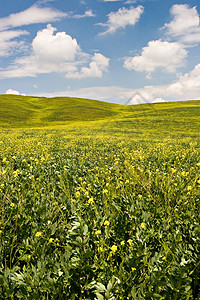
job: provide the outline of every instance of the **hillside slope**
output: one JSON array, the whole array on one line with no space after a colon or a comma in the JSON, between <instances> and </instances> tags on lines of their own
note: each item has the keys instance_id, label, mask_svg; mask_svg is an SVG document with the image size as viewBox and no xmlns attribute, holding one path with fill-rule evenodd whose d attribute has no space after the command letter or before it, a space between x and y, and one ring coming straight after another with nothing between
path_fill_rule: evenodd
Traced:
<instances>
[{"instance_id":1,"label":"hillside slope","mask_svg":"<svg viewBox=\"0 0 200 300\"><path fill-rule=\"evenodd\" d=\"M125 134L131 137L135 137L145 139L156 139L158 135L164 139L180 137L185 138L200 138L200 101L182 101L153 104L131 105L121 105L92 100L66 97L48 98L43 98L9 95L0 95L0 129L17 128L21 129L36 128L53 128L55 129L62 128L69 132L73 132L77 135L87 136L94 135L113 136Z\"/></svg>"},{"instance_id":2,"label":"hillside slope","mask_svg":"<svg viewBox=\"0 0 200 300\"><path fill-rule=\"evenodd\" d=\"M0 95L0 109L1 113L0 118L0 127L33 127L37 126L38 127L58 125L64 125L76 121L87 121L103 119L114 116L118 113L119 109L118 105L99 101L67 97L47 98L43 98L13 95Z\"/></svg>"}]
</instances>

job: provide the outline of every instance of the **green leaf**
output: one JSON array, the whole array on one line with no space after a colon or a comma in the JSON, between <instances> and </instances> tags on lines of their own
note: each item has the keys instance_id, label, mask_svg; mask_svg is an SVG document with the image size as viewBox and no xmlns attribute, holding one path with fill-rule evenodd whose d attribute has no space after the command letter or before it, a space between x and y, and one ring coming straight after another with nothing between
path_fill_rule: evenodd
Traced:
<instances>
[{"instance_id":1,"label":"green leaf","mask_svg":"<svg viewBox=\"0 0 200 300\"><path fill-rule=\"evenodd\" d=\"M102 284L100 283L96 283L96 291L99 292L105 292L106 291L106 287Z\"/></svg>"},{"instance_id":2,"label":"green leaf","mask_svg":"<svg viewBox=\"0 0 200 300\"><path fill-rule=\"evenodd\" d=\"M98 293L96 293L97 299L98 300L104 300L104 296Z\"/></svg>"}]
</instances>

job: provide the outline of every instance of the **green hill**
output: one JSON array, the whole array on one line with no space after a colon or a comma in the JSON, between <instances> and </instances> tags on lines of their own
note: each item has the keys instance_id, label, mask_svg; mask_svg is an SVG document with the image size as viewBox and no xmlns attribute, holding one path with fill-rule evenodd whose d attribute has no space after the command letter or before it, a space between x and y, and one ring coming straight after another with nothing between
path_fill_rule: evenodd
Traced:
<instances>
[{"instance_id":1,"label":"green hill","mask_svg":"<svg viewBox=\"0 0 200 300\"><path fill-rule=\"evenodd\" d=\"M1 113L0 120L0 126L3 127L36 127L34 126L40 127L56 125L60 124L64 125L75 121L87 121L103 119L116 115L119 109L117 105L93 100L81 99L68 97L60 98L62 97L52 98L43 98L13 95L0 95L0 109Z\"/></svg>"},{"instance_id":2,"label":"green hill","mask_svg":"<svg viewBox=\"0 0 200 300\"><path fill-rule=\"evenodd\" d=\"M10 128L17 128L21 129L32 128L65 128L65 130L76 131L76 134L86 134L83 130L87 130L87 134L96 134L118 135L125 134L131 137L141 137L146 140L147 139L155 138L159 135L164 138L186 137L199 137L200 133L200 101L186 101L170 102L154 104L130 105L120 105L94 100L83 99L67 97L45 98L11 95L0 95L0 128L5 129Z\"/></svg>"}]
</instances>

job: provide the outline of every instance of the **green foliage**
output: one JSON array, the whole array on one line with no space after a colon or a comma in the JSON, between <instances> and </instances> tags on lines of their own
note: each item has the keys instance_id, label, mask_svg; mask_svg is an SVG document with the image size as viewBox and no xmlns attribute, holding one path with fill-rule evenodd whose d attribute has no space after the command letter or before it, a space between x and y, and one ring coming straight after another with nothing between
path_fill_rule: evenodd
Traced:
<instances>
[{"instance_id":1,"label":"green foliage","mask_svg":"<svg viewBox=\"0 0 200 300\"><path fill-rule=\"evenodd\" d=\"M0 299L83 299L87 300L116 299L178 299L200 299L200 227L199 220L200 208L199 204L200 194L200 153L199 130L195 133L198 123L192 124L190 132L180 118L184 118L188 122L196 118L199 102L189 102L157 105L153 108L147 105L134 107L130 106L120 108L119 115L107 121L103 120L82 122L78 121L67 126L29 129L2 129L0 135ZM169 109L173 117L172 126L168 128L167 120ZM161 114L163 119L158 128L153 127ZM134 118L136 114L140 114L138 124ZM146 135L140 132L146 128ZM176 110L180 111L175 120Z\"/></svg>"}]
</instances>

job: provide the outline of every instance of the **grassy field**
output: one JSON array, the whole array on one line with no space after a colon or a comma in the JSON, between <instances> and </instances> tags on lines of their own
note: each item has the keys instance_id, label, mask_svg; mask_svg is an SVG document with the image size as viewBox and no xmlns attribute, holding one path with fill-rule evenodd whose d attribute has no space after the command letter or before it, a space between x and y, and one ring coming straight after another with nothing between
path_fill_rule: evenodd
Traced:
<instances>
[{"instance_id":1,"label":"grassy field","mask_svg":"<svg viewBox=\"0 0 200 300\"><path fill-rule=\"evenodd\" d=\"M200 210L200 101L175 102L149 105L125 106L83 99L67 98L39 98L10 95L0 95L0 205L1 209L0 222L0 299L83 299L88 300L141 299L200 299L200 226L199 222Z\"/></svg>"}]
</instances>

